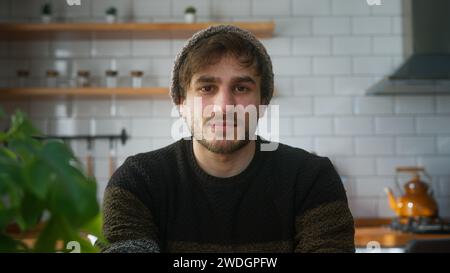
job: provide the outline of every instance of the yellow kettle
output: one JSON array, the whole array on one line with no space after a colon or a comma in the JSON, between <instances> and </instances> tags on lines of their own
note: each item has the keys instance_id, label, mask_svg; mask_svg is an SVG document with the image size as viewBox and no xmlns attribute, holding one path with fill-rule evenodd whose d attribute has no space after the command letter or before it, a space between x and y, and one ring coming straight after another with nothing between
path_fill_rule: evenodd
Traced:
<instances>
[{"instance_id":1,"label":"yellow kettle","mask_svg":"<svg viewBox=\"0 0 450 273\"><path fill-rule=\"evenodd\" d=\"M400 197L395 197L391 189L387 187L385 190L388 196L390 207L396 213L398 217L428 217L433 218L438 216L438 209L437 204L427 183L423 182L420 177L419 173L422 172L431 180L431 179L423 167L398 167L396 170L397 175L400 173L410 173L413 175L413 179L404 184L403 193ZM399 181L396 178L396 184ZM400 188L397 184L398 188Z\"/></svg>"}]
</instances>

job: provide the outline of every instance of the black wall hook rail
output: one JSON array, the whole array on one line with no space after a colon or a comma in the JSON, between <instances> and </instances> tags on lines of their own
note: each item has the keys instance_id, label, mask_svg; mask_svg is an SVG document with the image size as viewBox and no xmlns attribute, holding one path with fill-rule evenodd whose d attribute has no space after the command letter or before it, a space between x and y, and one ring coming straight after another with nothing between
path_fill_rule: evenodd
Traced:
<instances>
[{"instance_id":1,"label":"black wall hook rail","mask_svg":"<svg viewBox=\"0 0 450 273\"><path fill-rule=\"evenodd\" d=\"M122 129L120 134L118 135L84 135L64 136L50 135L42 136L38 136L35 138L40 139L51 139L72 140L86 140L90 142L91 141L101 139L107 139L111 141L116 139L120 139L122 145L125 145L129 137L125 129Z\"/></svg>"}]
</instances>

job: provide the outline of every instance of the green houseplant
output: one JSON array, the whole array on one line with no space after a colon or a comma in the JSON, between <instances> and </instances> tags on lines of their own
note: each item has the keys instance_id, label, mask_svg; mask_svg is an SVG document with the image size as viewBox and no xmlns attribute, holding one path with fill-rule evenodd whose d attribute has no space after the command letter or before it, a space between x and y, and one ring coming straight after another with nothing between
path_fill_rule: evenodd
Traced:
<instances>
[{"instance_id":1,"label":"green houseplant","mask_svg":"<svg viewBox=\"0 0 450 273\"><path fill-rule=\"evenodd\" d=\"M185 8L185 19L186 23L195 23L196 19L196 8L192 6L189 6Z\"/></svg>"},{"instance_id":2,"label":"green houseplant","mask_svg":"<svg viewBox=\"0 0 450 273\"><path fill-rule=\"evenodd\" d=\"M50 23L52 15L52 7L50 3L45 3L41 8L41 14L42 22L45 23Z\"/></svg>"},{"instance_id":3,"label":"green houseplant","mask_svg":"<svg viewBox=\"0 0 450 273\"><path fill-rule=\"evenodd\" d=\"M106 20L108 23L112 23L116 22L117 18L117 8L115 7L109 7L106 11Z\"/></svg>"},{"instance_id":4,"label":"green houseplant","mask_svg":"<svg viewBox=\"0 0 450 273\"><path fill-rule=\"evenodd\" d=\"M65 246L75 243L79 246L81 252L98 252L97 248L92 245L87 238L87 234L95 236L102 242L101 225L101 216L96 196L96 183L94 179L86 176L82 170L80 163L75 157L70 149L61 141L55 140L43 141L36 137L40 135L23 112L17 111L11 118L9 129L5 132L0 132L0 252L68 252ZM21 233L34 230L41 226L32 246L29 246L7 231L12 226L16 226ZM5 116L0 107L0 120Z\"/></svg>"}]
</instances>

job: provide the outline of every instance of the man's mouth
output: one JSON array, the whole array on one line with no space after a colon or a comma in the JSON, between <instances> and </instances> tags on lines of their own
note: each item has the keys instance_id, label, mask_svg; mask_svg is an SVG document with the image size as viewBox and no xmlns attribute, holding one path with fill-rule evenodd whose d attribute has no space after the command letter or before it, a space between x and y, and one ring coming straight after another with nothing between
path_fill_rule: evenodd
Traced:
<instances>
[{"instance_id":1,"label":"man's mouth","mask_svg":"<svg viewBox=\"0 0 450 273\"><path fill-rule=\"evenodd\" d=\"M211 128L212 128L213 131L219 130L220 131L236 130L237 130L236 128L238 127L238 123L234 121L225 121L227 120L222 121L218 120L220 121L212 121L207 123L207 126Z\"/></svg>"},{"instance_id":2,"label":"man's mouth","mask_svg":"<svg viewBox=\"0 0 450 273\"><path fill-rule=\"evenodd\" d=\"M230 127L237 127L237 124L233 122L215 122L212 125L216 128L218 128L223 127L221 128Z\"/></svg>"}]
</instances>

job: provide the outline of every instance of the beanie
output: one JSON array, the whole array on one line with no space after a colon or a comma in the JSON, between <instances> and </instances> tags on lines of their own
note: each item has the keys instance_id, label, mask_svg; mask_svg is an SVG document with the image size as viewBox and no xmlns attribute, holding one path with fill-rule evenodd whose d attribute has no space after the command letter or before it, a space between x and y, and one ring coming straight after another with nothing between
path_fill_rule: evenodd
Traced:
<instances>
[{"instance_id":1,"label":"beanie","mask_svg":"<svg viewBox=\"0 0 450 273\"><path fill-rule=\"evenodd\" d=\"M198 43L214 35L222 33L233 33L238 35L250 43L254 48L260 57L261 65L265 68L263 71L267 80L263 83L266 85L261 87L261 93L264 89L265 94L260 94L266 98L266 103L269 102L273 94L274 85L272 65L271 59L262 43L251 33L236 26L230 25L214 25L216 26L211 26L194 34L185 44L181 50L177 55L174 62L170 90L170 95L175 104L180 104L182 95L185 93L180 83L179 76L181 66L186 59L187 55L190 50L193 50Z\"/></svg>"}]
</instances>

